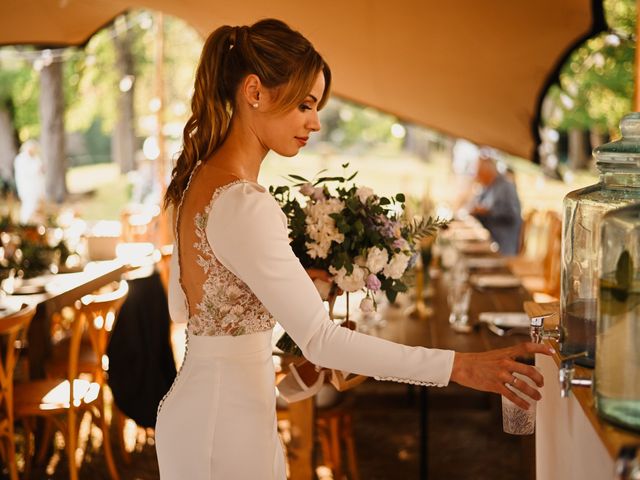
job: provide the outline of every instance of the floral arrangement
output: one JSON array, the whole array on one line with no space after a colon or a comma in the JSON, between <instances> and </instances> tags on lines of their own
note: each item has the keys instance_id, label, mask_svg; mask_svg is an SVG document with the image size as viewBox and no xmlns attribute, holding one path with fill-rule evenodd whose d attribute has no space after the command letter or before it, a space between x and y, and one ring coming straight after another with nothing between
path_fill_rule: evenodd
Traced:
<instances>
[{"instance_id":1,"label":"floral arrangement","mask_svg":"<svg viewBox=\"0 0 640 480\"><path fill-rule=\"evenodd\" d=\"M405 210L405 196L401 193L391 197L377 196L371 188L349 184L356 176L357 172L347 176L321 176L321 171L311 181L297 175L289 175L292 186L270 186L270 191L288 218L292 248L304 267L328 271L336 286L344 292L366 291L367 295L360 304L361 311L372 312L376 307L374 292L383 291L390 302L394 302L398 294L407 290L406 271L415 264L419 251L419 244L425 237L434 235L447 222L437 218L417 219L407 218ZM296 195L292 188L298 189L300 195ZM332 192L329 187L332 183L335 187ZM343 169L347 169L349 164L344 164Z\"/></svg>"},{"instance_id":2,"label":"floral arrangement","mask_svg":"<svg viewBox=\"0 0 640 480\"><path fill-rule=\"evenodd\" d=\"M8 216L0 219L0 280L6 278L13 271L21 277L30 278L50 270L52 264L57 265L65 262L70 253L68 246L64 240L56 240L52 243L47 239L45 226L35 225L15 225Z\"/></svg>"}]
</instances>

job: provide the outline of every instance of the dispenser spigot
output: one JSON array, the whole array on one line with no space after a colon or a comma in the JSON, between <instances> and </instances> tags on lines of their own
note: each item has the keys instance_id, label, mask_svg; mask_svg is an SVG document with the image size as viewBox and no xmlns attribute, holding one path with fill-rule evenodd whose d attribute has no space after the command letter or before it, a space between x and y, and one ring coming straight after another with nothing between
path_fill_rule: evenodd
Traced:
<instances>
[{"instance_id":1,"label":"dispenser spigot","mask_svg":"<svg viewBox=\"0 0 640 480\"><path fill-rule=\"evenodd\" d=\"M640 480L640 461L637 456L639 445L624 445L620 450L615 465L615 480Z\"/></svg>"},{"instance_id":2,"label":"dispenser spigot","mask_svg":"<svg viewBox=\"0 0 640 480\"><path fill-rule=\"evenodd\" d=\"M540 315L531 317L530 322L530 335L532 343L541 343L545 339L552 339L561 342L563 337L562 330L558 327L547 330L544 329L544 319L555 314L550 312L549 314Z\"/></svg>"},{"instance_id":3,"label":"dispenser spigot","mask_svg":"<svg viewBox=\"0 0 640 480\"><path fill-rule=\"evenodd\" d=\"M577 358L586 357L589 353L585 351L565 357L561 360L561 366L559 370L559 377L561 398L567 398L569 395L573 386L587 387L591 387L593 383L592 378L581 377L577 378L575 376L574 362Z\"/></svg>"}]
</instances>

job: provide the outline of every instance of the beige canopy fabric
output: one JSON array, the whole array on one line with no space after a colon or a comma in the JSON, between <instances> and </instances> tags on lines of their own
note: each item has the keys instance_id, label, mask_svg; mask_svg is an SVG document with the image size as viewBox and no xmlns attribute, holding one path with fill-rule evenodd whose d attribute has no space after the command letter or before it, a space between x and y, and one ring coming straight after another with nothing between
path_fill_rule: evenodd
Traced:
<instances>
[{"instance_id":1,"label":"beige canopy fabric","mask_svg":"<svg viewBox=\"0 0 640 480\"><path fill-rule=\"evenodd\" d=\"M486 144L525 158L536 159L538 113L543 94L569 52L584 39L606 28L600 0L449 0L327 0L313 4L290 0L239 0L234 2L209 0L3 0L0 4L0 44L33 44L54 46L82 44L120 13L133 8L149 8L182 18L204 35L223 24L244 25L269 16L282 19L307 36L331 65L334 76L334 93L351 100L379 108L404 119L480 144Z\"/></svg>"}]
</instances>

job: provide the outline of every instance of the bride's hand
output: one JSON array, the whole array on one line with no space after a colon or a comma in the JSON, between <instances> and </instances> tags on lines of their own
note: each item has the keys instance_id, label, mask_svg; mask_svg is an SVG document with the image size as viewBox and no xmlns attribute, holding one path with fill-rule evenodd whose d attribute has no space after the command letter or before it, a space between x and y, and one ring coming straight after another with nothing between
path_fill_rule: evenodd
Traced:
<instances>
[{"instance_id":1,"label":"bride's hand","mask_svg":"<svg viewBox=\"0 0 640 480\"><path fill-rule=\"evenodd\" d=\"M513 373L516 372L530 377L538 387L542 387L544 382L542 375L532 366L521 363L515 360L516 357L522 357L536 353L550 355L552 351L549 346L527 342L506 348L479 353L462 353L456 352L451 376L451 380L461 385L478 390L497 393L503 395L522 408L527 409L529 405L505 385L509 384L535 400L540 400L541 396L537 389L530 386L525 382L517 380Z\"/></svg>"}]
</instances>

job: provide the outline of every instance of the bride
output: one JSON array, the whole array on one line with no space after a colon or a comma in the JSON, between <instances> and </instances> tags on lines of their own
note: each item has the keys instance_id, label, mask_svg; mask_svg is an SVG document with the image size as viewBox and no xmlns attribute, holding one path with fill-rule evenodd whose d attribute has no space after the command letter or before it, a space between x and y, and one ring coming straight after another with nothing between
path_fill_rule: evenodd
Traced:
<instances>
[{"instance_id":1,"label":"bride","mask_svg":"<svg viewBox=\"0 0 640 480\"><path fill-rule=\"evenodd\" d=\"M271 348L271 330L277 320L314 364L387 380L442 387L452 381L471 388L503 394L525 409L528 405L510 389L515 388L538 400L540 392L515 378L514 371L529 376L541 387L543 379L534 368L515 361L515 356L548 352L544 346L530 343L483 353L462 353L396 344L339 327L331 322L313 283L289 247L286 219L273 198L257 181L261 164L269 149L285 156L294 156L320 128L318 112L327 101L331 80L330 68L306 38L279 20L267 19L250 26L217 28L205 42L196 75L191 116L184 129L183 150L175 166L164 205L174 207L176 240L171 268L169 300L172 319L187 322L187 354L176 380L158 408L156 431L157 452L162 480L205 479L228 480L285 480L284 456L276 430L275 379Z\"/></svg>"}]
</instances>

